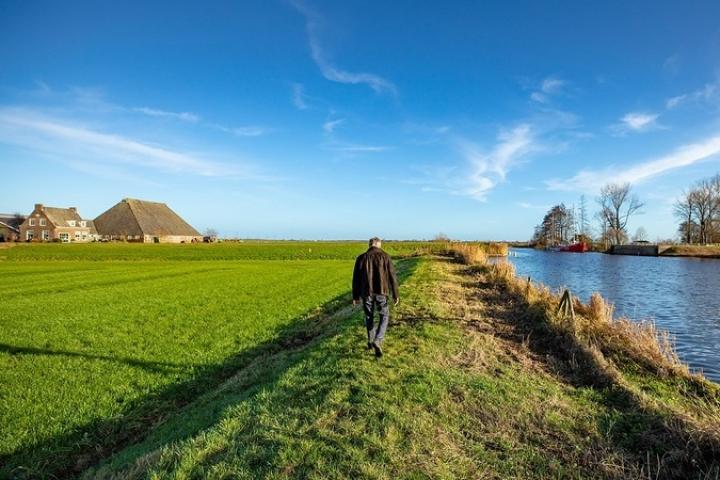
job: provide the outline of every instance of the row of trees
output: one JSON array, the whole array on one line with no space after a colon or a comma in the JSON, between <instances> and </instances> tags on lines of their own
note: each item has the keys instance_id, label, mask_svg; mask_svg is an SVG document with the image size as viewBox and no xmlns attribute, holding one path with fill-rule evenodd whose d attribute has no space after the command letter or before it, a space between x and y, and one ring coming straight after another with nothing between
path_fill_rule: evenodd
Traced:
<instances>
[{"instance_id":1,"label":"row of trees","mask_svg":"<svg viewBox=\"0 0 720 480\"><path fill-rule=\"evenodd\" d=\"M634 215L639 213L644 204L632 193L630 183L608 184L601 189L600 196L596 199L600 208L596 215L600 225L600 235L598 240L608 245L625 243L628 239L627 226L630 218ZM544 245L556 245L574 240L592 242L592 236L586 198L581 196L579 212L574 208L569 209L563 204L555 205L547 212L542 221L535 229L533 243ZM635 240L645 240L644 229L638 229Z\"/></svg>"},{"instance_id":2,"label":"row of trees","mask_svg":"<svg viewBox=\"0 0 720 480\"><path fill-rule=\"evenodd\" d=\"M555 245L559 243L567 242L575 236L575 214L562 203L551 208L545 215L541 223L535 227L535 232L533 240L534 243L539 243L543 245Z\"/></svg>"},{"instance_id":3,"label":"row of trees","mask_svg":"<svg viewBox=\"0 0 720 480\"><path fill-rule=\"evenodd\" d=\"M702 244L713 243L720 243L720 173L715 176L699 181L683 194L681 198L675 203L675 213L680 221L679 232L682 242L690 244L698 243Z\"/></svg>"},{"instance_id":4,"label":"row of trees","mask_svg":"<svg viewBox=\"0 0 720 480\"><path fill-rule=\"evenodd\" d=\"M720 173L700 181L684 192L674 205L674 213L680 221L678 230L681 243L700 244L720 243ZM633 193L629 183L612 183L604 186L596 200L600 210L594 215L600 225L597 240L606 246L625 243L630 239L627 229L629 221L633 216L640 213L644 204ZM580 198L579 216L574 207L568 208L563 204L556 205L547 212L542 221L535 229L533 242L542 245L554 245L574 240L591 241L592 236L585 197ZM644 228L640 227L632 238L634 241L647 240L647 234Z\"/></svg>"}]
</instances>

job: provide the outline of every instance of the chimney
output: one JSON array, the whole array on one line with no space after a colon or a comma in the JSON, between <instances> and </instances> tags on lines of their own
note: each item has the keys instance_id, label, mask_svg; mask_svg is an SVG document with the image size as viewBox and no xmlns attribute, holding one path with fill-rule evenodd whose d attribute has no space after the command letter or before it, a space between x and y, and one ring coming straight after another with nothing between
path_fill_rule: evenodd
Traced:
<instances>
[{"instance_id":1,"label":"chimney","mask_svg":"<svg viewBox=\"0 0 720 480\"><path fill-rule=\"evenodd\" d=\"M37 203L39 204L35 204L35 210L38 211L42 211L43 209L43 204L41 204Z\"/></svg>"}]
</instances>

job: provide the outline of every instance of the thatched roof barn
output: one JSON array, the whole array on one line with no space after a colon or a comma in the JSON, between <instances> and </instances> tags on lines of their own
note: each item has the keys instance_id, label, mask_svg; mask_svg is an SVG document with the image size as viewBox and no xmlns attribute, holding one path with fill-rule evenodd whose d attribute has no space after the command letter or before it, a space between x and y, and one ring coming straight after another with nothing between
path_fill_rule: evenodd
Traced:
<instances>
[{"instance_id":1,"label":"thatched roof barn","mask_svg":"<svg viewBox=\"0 0 720 480\"><path fill-rule=\"evenodd\" d=\"M155 202L126 198L99 216L94 221L94 226L101 238L111 240L119 240L143 242L176 243L202 241L202 235L186 222L164 203Z\"/></svg>"}]
</instances>

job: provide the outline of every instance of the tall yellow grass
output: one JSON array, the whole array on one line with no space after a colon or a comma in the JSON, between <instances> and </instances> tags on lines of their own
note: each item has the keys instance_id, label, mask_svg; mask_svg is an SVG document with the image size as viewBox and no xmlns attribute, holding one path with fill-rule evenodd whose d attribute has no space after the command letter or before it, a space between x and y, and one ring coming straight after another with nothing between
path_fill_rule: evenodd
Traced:
<instances>
[{"instance_id":1,"label":"tall yellow grass","mask_svg":"<svg viewBox=\"0 0 720 480\"><path fill-rule=\"evenodd\" d=\"M653 322L632 321L626 318L613 318L614 307L598 293L594 293L586 305L573 296L574 318L568 318L557 313L561 297L560 292L551 291L547 286L533 282L529 279L517 277L513 263L506 261L489 262L484 250L471 244L451 244L450 249L454 257L466 264L483 267L492 281L503 284L515 295L524 299L528 306L528 310L535 312L556 331L573 336L584 346L593 350L597 350L610 358L629 360L643 367L660 374L674 373L684 375L690 375L688 368L679 360L671 337L668 332L657 328Z\"/></svg>"},{"instance_id":2,"label":"tall yellow grass","mask_svg":"<svg viewBox=\"0 0 720 480\"><path fill-rule=\"evenodd\" d=\"M483 265L487 263L489 257L508 256L508 245L503 243L495 243L489 242L485 243L475 242L470 242L464 243L457 242L447 244L447 252L463 263L470 265Z\"/></svg>"}]
</instances>

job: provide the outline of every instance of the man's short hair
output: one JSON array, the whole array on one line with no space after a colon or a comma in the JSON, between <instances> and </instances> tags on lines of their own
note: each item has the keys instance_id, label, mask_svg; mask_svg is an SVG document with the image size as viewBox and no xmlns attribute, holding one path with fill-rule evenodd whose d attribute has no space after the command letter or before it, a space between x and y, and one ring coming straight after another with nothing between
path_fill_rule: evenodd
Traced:
<instances>
[{"instance_id":1,"label":"man's short hair","mask_svg":"<svg viewBox=\"0 0 720 480\"><path fill-rule=\"evenodd\" d=\"M374 237L370 239L368 243L370 247L380 247L382 240L378 237Z\"/></svg>"}]
</instances>

